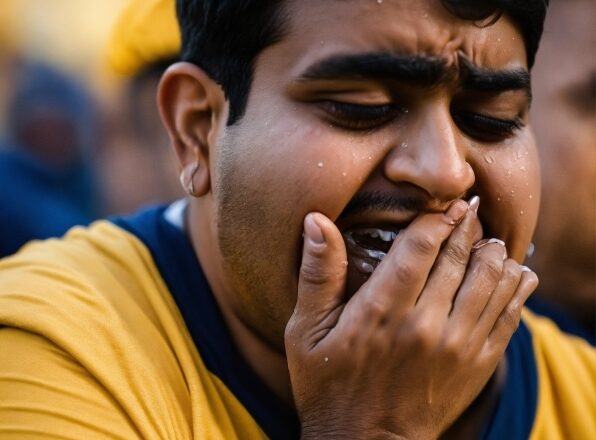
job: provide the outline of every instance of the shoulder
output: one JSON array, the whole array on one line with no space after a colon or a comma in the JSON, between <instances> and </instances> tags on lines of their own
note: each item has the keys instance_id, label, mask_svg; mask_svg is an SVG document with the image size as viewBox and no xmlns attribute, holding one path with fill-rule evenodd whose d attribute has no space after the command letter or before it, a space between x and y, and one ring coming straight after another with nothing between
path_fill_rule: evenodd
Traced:
<instances>
[{"instance_id":1,"label":"shoulder","mask_svg":"<svg viewBox=\"0 0 596 440\"><path fill-rule=\"evenodd\" d=\"M88 228L75 227L63 238L30 243L13 256L0 260L0 326L13 327L44 336L68 351L76 352L81 357L91 346L88 342L102 342L101 346L115 348L125 343L154 346L157 333L163 333L163 321L170 319L177 313L177 309L148 251L140 241L124 230L107 221L98 221Z\"/></svg>"},{"instance_id":2,"label":"shoulder","mask_svg":"<svg viewBox=\"0 0 596 440\"><path fill-rule=\"evenodd\" d=\"M138 239L118 226L106 221L100 221L87 228L74 228L63 238L28 244L18 254L0 261L0 331L5 342L10 342L21 363L43 359L50 350L60 352L48 365L46 371L37 371L43 381L47 371L59 371L65 384L73 384L81 375L98 384L96 393L105 393L118 404L143 434L152 438L188 438L190 403L179 354L188 353L190 344L184 336L184 328L177 309L148 251ZM27 351L18 351L18 344L27 344ZM72 375L74 370L82 372L77 378ZM71 367L61 368L66 359ZM164 426L154 426L159 421L165 422Z\"/></svg>"},{"instance_id":3,"label":"shoulder","mask_svg":"<svg viewBox=\"0 0 596 440\"><path fill-rule=\"evenodd\" d=\"M551 320L535 315L526 309L523 316L524 321L531 333L538 378L538 403L532 438L596 438L596 427L592 417L596 411L596 350L583 339L562 333Z\"/></svg>"},{"instance_id":4,"label":"shoulder","mask_svg":"<svg viewBox=\"0 0 596 440\"><path fill-rule=\"evenodd\" d=\"M100 312L102 304L127 301L139 296L141 288L151 279L155 282L159 275L151 261L151 256L141 243L133 236L122 229L106 221L98 221L88 228L75 227L62 239L54 239L29 243L18 253L10 257L0 260L0 303L5 306L28 303L28 307L75 308L80 312Z\"/></svg>"}]
</instances>

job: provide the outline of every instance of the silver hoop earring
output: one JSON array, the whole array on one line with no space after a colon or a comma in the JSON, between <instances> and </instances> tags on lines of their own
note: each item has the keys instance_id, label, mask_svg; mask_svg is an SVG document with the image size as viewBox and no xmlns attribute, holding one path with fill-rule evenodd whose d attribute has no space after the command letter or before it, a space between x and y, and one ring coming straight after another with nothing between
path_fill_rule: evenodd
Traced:
<instances>
[{"instance_id":1,"label":"silver hoop earring","mask_svg":"<svg viewBox=\"0 0 596 440\"><path fill-rule=\"evenodd\" d=\"M199 163L197 162L192 164L187 165L182 171L180 175L180 181L181 185L186 193L191 196L196 197L194 185L194 177L199 168Z\"/></svg>"}]
</instances>

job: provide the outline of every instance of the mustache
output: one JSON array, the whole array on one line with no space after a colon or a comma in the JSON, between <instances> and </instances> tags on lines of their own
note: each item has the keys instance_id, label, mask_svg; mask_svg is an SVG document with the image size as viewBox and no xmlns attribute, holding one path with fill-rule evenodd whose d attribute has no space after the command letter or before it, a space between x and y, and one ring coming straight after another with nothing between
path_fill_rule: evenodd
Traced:
<instances>
[{"instance_id":1,"label":"mustache","mask_svg":"<svg viewBox=\"0 0 596 440\"><path fill-rule=\"evenodd\" d=\"M380 192L368 192L359 194L352 199L345 208L339 218L349 217L371 211L401 211L405 212L422 211L428 205L428 199L423 197L412 195L404 195L398 196Z\"/></svg>"}]
</instances>

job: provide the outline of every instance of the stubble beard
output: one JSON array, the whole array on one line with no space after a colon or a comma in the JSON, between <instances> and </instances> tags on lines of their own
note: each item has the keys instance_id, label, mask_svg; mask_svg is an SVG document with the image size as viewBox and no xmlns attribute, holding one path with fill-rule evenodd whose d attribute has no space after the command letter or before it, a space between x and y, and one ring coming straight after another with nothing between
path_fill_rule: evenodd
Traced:
<instances>
[{"instance_id":1,"label":"stubble beard","mask_svg":"<svg viewBox=\"0 0 596 440\"><path fill-rule=\"evenodd\" d=\"M251 186L254 177L242 160L245 155L238 148L239 143L235 141L234 129L229 127L229 133L225 136L220 146L216 164L217 173L214 180L213 194L217 208L216 218L217 238L224 265L224 272L234 293L233 301L235 312L245 325L276 351L284 352L284 331L290 312L284 304L293 293L290 286L282 281L284 277L279 275L287 272L287 268L279 257L279 240L273 238L267 233L284 225L283 221L274 218L275 213L267 209L267 189Z\"/></svg>"}]
</instances>

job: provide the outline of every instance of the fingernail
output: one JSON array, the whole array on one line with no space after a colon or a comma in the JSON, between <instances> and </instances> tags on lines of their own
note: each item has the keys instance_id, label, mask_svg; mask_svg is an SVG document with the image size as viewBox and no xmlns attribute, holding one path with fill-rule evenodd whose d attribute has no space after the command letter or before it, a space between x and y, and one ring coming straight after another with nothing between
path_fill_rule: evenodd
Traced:
<instances>
[{"instance_id":1,"label":"fingernail","mask_svg":"<svg viewBox=\"0 0 596 440\"><path fill-rule=\"evenodd\" d=\"M317 244L324 244L325 240L321 229L315 220L313 214L308 214L305 219L304 224L304 229L306 237L314 243Z\"/></svg>"},{"instance_id":2,"label":"fingernail","mask_svg":"<svg viewBox=\"0 0 596 440\"><path fill-rule=\"evenodd\" d=\"M495 238L491 238L489 239L483 239L475 243L472 247L472 252L476 252L477 251L483 247L489 244L499 244L503 246L504 247L504 251L503 260L506 260L508 257L505 242L499 239Z\"/></svg>"},{"instance_id":3,"label":"fingernail","mask_svg":"<svg viewBox=\"0 0 596 440\"><path fill-rule=\"evenodd\" d=\"M526 266L522 265L521 267L521 271L524 272L532 272L532 270Z\"/></svg>"},{"instance_id":4,"label":"fingernail","mask_svg":"<svg viewBox=\"0 0 596 440\"><path fill-rule=\"evenodd\" d=\"M474 196L469 200L468 205L468 209L473 212L476 213L477 213L480 201L480 200L479 196Z\"/></svg>"},{"instance_id":5,"label":"fingernail","mask_svg":"<svg viewBox=\"0 0 596 440\"><path fill-rule=\"evenodd\" d=\"M475 249L479 249L488 244L500 244L504 246L505 246L505 244L502 240L495 238L492 238L488 239L484 239L480 240L473 245L472 248Z\"/></svg>"}]
</instances>

